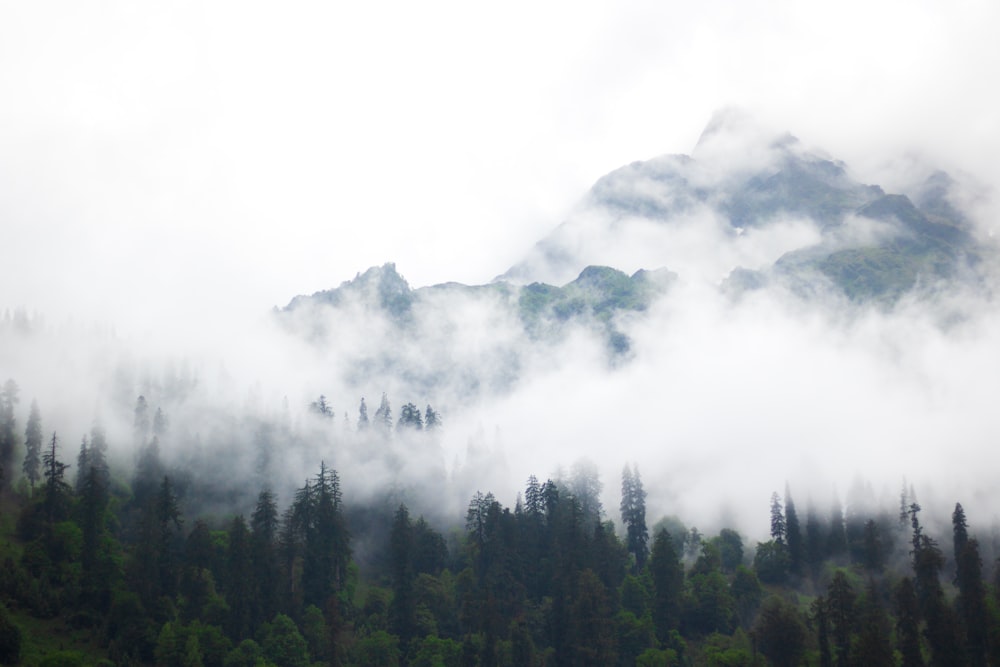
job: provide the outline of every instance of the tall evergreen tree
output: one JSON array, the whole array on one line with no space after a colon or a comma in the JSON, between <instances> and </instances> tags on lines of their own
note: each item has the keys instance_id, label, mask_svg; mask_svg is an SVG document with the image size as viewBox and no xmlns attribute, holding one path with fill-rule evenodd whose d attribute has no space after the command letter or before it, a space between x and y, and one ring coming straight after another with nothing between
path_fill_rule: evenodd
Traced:
<instances>
[{"instance_id":1,"label":"tall evergreen tree","mask_svg":"<svg viewBox=\"0 0 1000 667\"><path fill-rule=\"evenodd\" d=\"M802 575L806 559L804 542L796 509L788 486L786 483L785 494L785 529L789 560L789 568L791 573L795 575Z\"/></svg>"},{"instance_id":2,"label":"tall evergreen tree","mask_svg":"<svg viewBox=\"0 0 1000 667\"><path fill-rule=\"evenodd\" d=\"M393 421L391 406L386 394L383 392L379 407L376 411L374 423L376 429L383 433L387 433L391 430Z\"/></svg>"},{"instance_id":3,"label":"tall evergreen tree","mask_svg":"<svg viewBox=\"0 0 1000 667\"><path fill-rule=\"evenodd\" d=\"M43 436L40 413L37 401L33 400L31 406L25 432L25 442L26 452L22 467L22 471L29 482L32 492L40 477L41 452Z\"/></svg>"},{"instance_id":4,"label":"tall evergreen tree","mask_svg":"<svg viewBox=\"0 0 1000 667\"><path fill-rule=\"evenodd\" d=\"M440 429L442 426L442 421L439 413L436 411L428 404L425 409L424 422L424 428L428 431L434 431Z\"/></svg>"},{"instance_id":5,"label":"tall evergreen tree","mask_svg":"<svg viewBox=\"0 0 1000 667\"><path fill-rule=\"evenodd\" d=\"M585 525L590 529L601 520L603 510L600 497L603 486L599 478L599 472L597 466L591 461L582 459L573 464L569 485L569 489L579 504L582 512Z\"/></svg>"},{"instance_id":6,"label":"tall evergreen tree","mask_svg":"<svg viewBox=\"0 0 1000 667\"><path fill-rule=\"evenodd\" d=\"M19 387L13 379L8 379L0 390L0 488L8 488L13 484L14 474L15 454L18 444L15 408L19 400Z\"/></svg>"},{"instance_id":7,"label":"tall evergreen tree","mask_svg":"<svg viewBox=\"0 0 1000 667\"><path fill-rule=\"evenodd\" d=\"M359 408L359 414L357 424L357 430L362 431L367 430L370 425L369 420L367 407L364 399L362 396Z\"/></svg>"},{"instance_id":8,"label":"tall evergreen tree","mask_svg":"<svg viewBox=\"0 0 1000 667\"><path fill-rule=\"evenodd\" d=\"M145 447L149 433L150 426L149 407L145 397L141 395L137 398L134 410L133 427L133 444L137 450Z\"/></svg>"},{"instance_id":9,"label":"tall evergreen tree","mask_svg":"<svg viewBox=\"0 0 1000 667\"><path fill-rule=\"evenodd\" d=\"M777 492L773 492L771 496L770 507L770 529L771 539L777 544L784 545L786 532L786 524L782 506L781 499Z\"/></svg>"},{"instance_id":10,"label":"tall evergreen tree","mask_svg":"<svg viewBox=\"0 0 1000 667\"><path fill-rule=\"evenodd\" d=\"M407 403L401 408L400 415L397 425L397 430L410 429L418 431L423 429L423 421L419 409L412 403Z\"/></svg>"},{"instance_id":11,"label":"tall evergreen tree","mask_svg":"<svg viewBox=\"0 0 1000 667\"><path fill-rule=\"evenodd\" d=\"M257 589L252 617L252 623L255 629L260 624L274 617L278 610L279 590L279 573L277 547L276 543L280 526L276 501L270 490L264 489L258 496L257 504L251 516L251 559L253 574L252 578Z\"/></svg>"},{"instance_id":12,"label":"tall evergreen tree","mask_svg":"<svg viewBox=\"0 0 1000 667\"><path fill-rule=\"evenodd\" d=\"M957 503L952 516L956 570L956 580L959 590L957 605L960 616L965 628L967 653L970 663L973 667L981 667L987 664L989 641L989 637L987 621L990 615L986 604L986 593L982 575L982 563L977 539L968 537L968 529L965 514L961 504Z\"/></svg>"},{"instance_id":13,"label":"tall evergreen tree","mask_svg":"<svg viewBox=\"0 0 1000 667\"><path fill-rule=\"evenodd\" d=\"M104 549L104 538L106 533L105 518L109 497L106 481L95 466L91 465L86 472L79 493L79 523L82 535L81 559L81 600L86 604L100 611L106 611L110 603L113 565L110 556Z\"/></svg>"},{"instance_id":14,"label":"tall evergreen tree","mask_svg":"<svg viewBox=\"0 0 1000 667\"><path fill-rule=\"evenodd\" d=\"M110 486L110 472L107 460L107 453L108 445L105 431L100 422L95 420L90 433L90 444L88 454L88 462L91 467L95 468L98 474L101 478L106 488Z\"/></svg>"},{"instance_id":15,"label":"tall evergreen tree","mask_svg":"<svg viewBox=\"0 0 1000 667\"><path fill-rule=\"evenodd\" d=\"M828 604L824 597L818 596L812 604L810 609L812 616L812 620L815 624L817 631L817 642L818 646L820 667L832 667L833 663L829 639L830 631L830 626Z\"/></svg>"},{"instance_id":16,"label":"tall evergreen tree","mask_svg":"<svg viewBox=\"0 0 1000 667\"><path fill-rule=\"evenodd\" d=\"M77 458L77 467L76 484L75 489L77 493L80 493L87 472L91 466L89 458L89 448L87 436L85 434L81 440L80 447Z\"/></svg>"},{"instance_id":17,"label":"tall evergreen tree","mask_svg":"<svg viewBox=\"0 0 1000 667\"><path fill-rule=\"evenodd\" d=\"M69 466L59 460L57 454L58 443L57 434L53 432L49 447L42 458L45 482L44 493L44 505L47 520L50 526L56 522L62 520L67 517L70 493L70 487L64 480L66 470Z\"/></svg>"},{"instance_id":18,"label":"tall evergreen tree","mask_svg":"<svg viewBox=\"0 0 1000 667\"><path fill-rule=\"evenodd\" d=\"M920 642L920 632L919 628L920 616L919 604L912 580L908 577L904 577L896 588L896 625L897 647L902 659L901 667L925 667Z\"/></svg>"},{"instance_id":19,"label":"tall evergreen tree","mask_svg":"<svg viewBox=\"0 0 1000 667\"><path fill-rule=\"evenodd\" d=\"M856 663L870 667L895 667L896 663L891 643L891 628L889 618L879 602L879 595L873 580L868 584L865 596L861 601L858 623L859 630L856 648Z\"/></svg>"},{"instance_id":20,"label":"tall evergreen tree","mask_svg":"<svg viewBox=\"0 0 1000 667\"><path fill-rule=\"evenodd\" d=\"M914 502L911 506L911 522L913 529L913 566L915 577L915 587L920 614L926 624L925 634L931 651L932 663L937 667L957 667L965 663L965 658L959 632L958 620L952 608L947 605L939 578L940 573L944 566L945 560L935 541L923 533L918 516L921 507Z\"/></svg>"},{"instance_id":21,"label":"tall evergreen tree","mask_svg":"<svg viewBox=\"0 0 1000 667\"><path fill-rule=\"evenodd\" d=\"M846 563L848 547L843 507L835 493L832 503L830 526L827 541L827 552L829 556L839 563Z\"/></svg>"},{"instance_id":22,"label":"tall evergreen tree","mask_svg":"<svg viewBox=\"0 0 1000 667\"><path fill-rule=\"evenodd\" d=\"M329 598L343 583L350 555L348 534L342 511L339 478L336 471L328 468L321 462L320 471L316 478L297 493L292 509L295 530L303 536L302 589L305 604L313 604L319 608L326 608Z\"/></svg>"},{"instance_id":23,"label":"tall evergreen tree","mask_svg":"<svg viewBox=\"0 0 1000 667\"><path fill-rule=\"evenodd\" d=\"M826 553L826 542L820 517L811 501L807 507L805 531L805 553L811 576L815 579L818 575Z\"/></svg>"},{"instance_id":24,"label":"tall evergreen tree","mask_svg":"<svg viewBox=\"0 0 1000 667\"><path fill-rule=\"evenodd\" d=\"M656 534L650 557L649 564L654 586L652 613L656 634L660 641L666 643L672 631L678 629L680 618L680 605L683 592L684 572L672 540L666 530L662 529Z\"/></svg>"},{"instance_id":25,"label":"tall evergreen tree","mask_svg":"<svg viewBox=\"0 0 1000 667\"><path fill-rule=\"evenodd\" d=\"M833 626L833 635L837 667L848 667L851 663L851 657L850 653L856 613L854 608L856 595L843 570L837 570L827 590L827 607Z\"/></svg>"},{"instance_id":26,"label":"tall evergreen tree","mask_svg":"<svg viewBox=\"0 0 1000 667\"><path fill-rule=\"evenodd\" d=\"M243 515L239 515L231 521L228 533L229 540L227 557L226 598L229 608L227 630L230 637L236 643L251 636L253 611L255 606L255 595L249 531Z\"/></svg>"},{"instance_id":27,"label":"tall evergreen tree","mask_svg":"<svg viewBox=\"0 0 1000 667\"><path fill-rule=\"evenodd\" d=\"M415 586L416 575L413 564L414 538L413 529L406 506L401 504L395 514L390 533L389 550L393 597L390 609L391 627L394 634L398 635L404 644L410 641L416 633L416 611Z\"/></svg>"},{"instance_id":28,"label":"tall evergreen tree","mask_svg":"<svg viewBox=\"0 0 1000 667\"><path fill-rule=\"evenodd\" d=\"M627 464L622 471L622 492L620 509L622 521L626 529L626 549L632 556L634 560L634 569L637 573L643 569L648 555L648 546L649 536L646 524L645 492L637 469L635 465L630 469Z\"/></svg>"},{"instance_id":29,"label":"tall evergreen tree","mask_svg":"<svg viewBox=\"0 0 1000 667\"><path fill-rule=\"evenodd\" d=\"M160 593L169 597L176 592L178 569L176 550L176 538L183 525L177 498L174 492L169 477L164 476L155 499L155 514L157 530L156 539L156 562L158 566L159 588Z\"/></svg>"},{"instance_id":30,"label":"tall evergreen tree","mask_svg":"<svg viewBox=\"0 0 1000 667\"><path fill-rule=\"evenodd\" d=\"M152 434L161 441L166 437L168 429L168 421L167 417L160 407L157 408L152 421Z\"/></svg>"},{"instance_id":31,"label":"tall evergreen tree","mask_svg":"<svg viewBox=\"0 0 1000 667\"><path fill-rule=\"evenodd\" d=\"M878 525L874 519L870 519L864 524L863 541L863 558L862 563L864 567L869 573L873 575L881 572L884 566L885 560L885 551Z\"/></svg>"}]
</instances>

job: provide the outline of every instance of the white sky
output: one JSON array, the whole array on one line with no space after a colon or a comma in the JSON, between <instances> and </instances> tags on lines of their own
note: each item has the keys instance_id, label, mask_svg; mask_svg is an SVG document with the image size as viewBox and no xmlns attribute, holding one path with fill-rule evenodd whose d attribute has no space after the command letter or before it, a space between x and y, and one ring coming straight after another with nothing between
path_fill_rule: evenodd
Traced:
<instances>
[{"instance_id":1,"label":"white sky","mask_svg":"<svg viewBox=\"0 0 1000 667\"><path fill-rule=\"evenodd\" d=\"M999 151L1000 5L992 1L780 2L511 2L488 4L431 0L419 3L103 2L4 2L0 10L0 307L27 307L56 320L68 316L158 327L163 319L229 317L285 304L293 295L332 287L370 266L392 260L414 287L449 280L483 283L503 271L562 219L595 179L621 164L669 152L690 152L713 111L725 105L743 106L869 174L911 149L993 185Z\"/></svg>"}]
</instances>

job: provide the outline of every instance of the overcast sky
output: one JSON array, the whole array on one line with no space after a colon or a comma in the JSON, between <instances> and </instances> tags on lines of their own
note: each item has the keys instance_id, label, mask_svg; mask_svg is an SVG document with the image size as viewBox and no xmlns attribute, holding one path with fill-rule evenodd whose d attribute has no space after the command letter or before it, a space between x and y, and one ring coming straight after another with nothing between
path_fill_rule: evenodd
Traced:
<instances>
[{"instance_id":1,"label":"overcast sky","mask_svg":"<svg viewBox=\"0 0 1000 667\"><path fill-rule=\"evenodd\" d=\"M25 306L56 320L70 315L118 322L119 327L150 326L165 318L231 316L285 304L292 296L334 286L372 265L393 261L414 287L442 281L485 282L502 272L563 218L596 178L625 163L665 153L689 153L714 109L739 105L845 160L862 176L876 174L884 162L916 153L993 185L999 151L1000 5L992 1L786 2L510 2L490 4L431 1L418 3L102 2L4 2L0 11L0 308Z\"/></svg>"}]
</instances>

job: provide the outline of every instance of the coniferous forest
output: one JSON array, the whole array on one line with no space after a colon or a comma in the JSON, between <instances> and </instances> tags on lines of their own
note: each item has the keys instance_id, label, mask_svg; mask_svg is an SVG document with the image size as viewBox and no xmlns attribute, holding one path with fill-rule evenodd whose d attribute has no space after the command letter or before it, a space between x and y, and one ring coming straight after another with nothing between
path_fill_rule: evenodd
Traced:
<instances>
[{"instance_id":1,"label":"coniferous forest","mask_svg":"<svg viewBox=\"0 0 1000 667\"><path fill-rule=\"evenodd\" d=\"M17 383L8 379L0 395L0 454L3 471L0 542L0 663L38 665L370 666L793 665L987 665L1000 663L1000 574L992 547L976 539L977 517L967 517L959 501L951 509L951 527L928 529L915 489L904 482L894 507L879 507L866 483L856 480L844 504L796 506L791 487L775 493L759 515L764 542L751 542L732 526L710 535L683 524L683 517L648 518L642 471L625 463L620 477L620 507L602 507L602 483L594 467L582 464L552 480L529 476L511 508L486 491L472 495L464 515L429 521L401 502L390 508L344 496L338 472L321 459L306 482L285 500L263 484L245 514L200 510L199 497L211 495L181 468L164 465L159 444L169 429L169 417L137 397L132 435L141 446L131 466L108 460L108 435L97 421L74 452L70 439L46 430L38 403L22 411ZM386 396L371 420L363 401L353 428L386 441L408 434L431 439L444 422L435 409L406 404L395 421ZM323 396L308 407L317 418L332 419L333 411Z\"/></svg>"}]
</instances>

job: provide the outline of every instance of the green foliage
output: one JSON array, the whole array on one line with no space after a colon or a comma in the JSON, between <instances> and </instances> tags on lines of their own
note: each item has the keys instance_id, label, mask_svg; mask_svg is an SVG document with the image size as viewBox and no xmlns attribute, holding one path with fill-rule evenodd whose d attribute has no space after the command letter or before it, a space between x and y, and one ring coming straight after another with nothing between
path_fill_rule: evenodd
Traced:
<instances>
[{"instance_id":1,"label":"green foliage","mask_svg":"<svg viewBox=\"0 0 1000 667\"><path fill-rule=\"evenodd\" d=\"M266 664L263 650L258 643L251 639L246 639L228 653L223 664L226 667L260 667Z\"/></svg>"},{"instance_id":2,"label":"green foliage","mask_svg":"<svg viewBox=\"0 0 1000 667\"><path fill-rule=\"evenodd\" d=\"M414 642L413 654L407 663L412 667L461 667L462 644L454 640L441 638L434 636L427 636ZM516 663L525 665L530 663Z\"/></svg>"},{"instance_id":3,"label":"green foliage","mask_svg":"<svg viewBox=\"0 0 1000 667\"><path fill-rule=\"evenodd\" d=\"M310 663L307 643L300 633L298 628L292 619L283 614L278 614L272 622L263 624L259 631L259 641L266 659L274 664L290 667L307 667Z\"/></svg>"},{"instance_id":4,"label":"green foliage","mask_svg":"<svg viewBox=\"0 0 1000 667\"><path fill-rule=\"evenodd\" d=\"M20 659L22 647L22 632L19 626L15 624L6 607L0 603L0 664L17 664Z\"/></svg>"},{"instance_id":5,"label":"green foliage","mask_svg":"<svg viewBox=\"0 0 1000 667\"><path fill-rule=\"evenodd\" d=\"M360 639L355 646L354 659L357 664L373 667L396 667L400 666L401 654L398 637L381 630L373 633L367 637Z\"/></svg>"},{"instance_id":6,"label":"green foliage","mask_svg":"<svg viewBox=\"0 0 1000 667\"><path fill-rule=\"evenodd\" d=\"M754 557L754 569L762 582L770 584L781 584L786 580L790 563L785 545L775 540L759 543L758 542Z\"/></svg>"},{"instance_id":7,"label":"green foliage","mask_svg":"<svg viewBox=\"0 0 1000 667\"><path fill-rule=\"evenodd\" d=\"M795 667L800 664L806 646L806 630L801 616L796 608L777 596L772 595L763 602L754 630L760 651L771 660L775 667Z\"/></svg>"}]
</instances>

